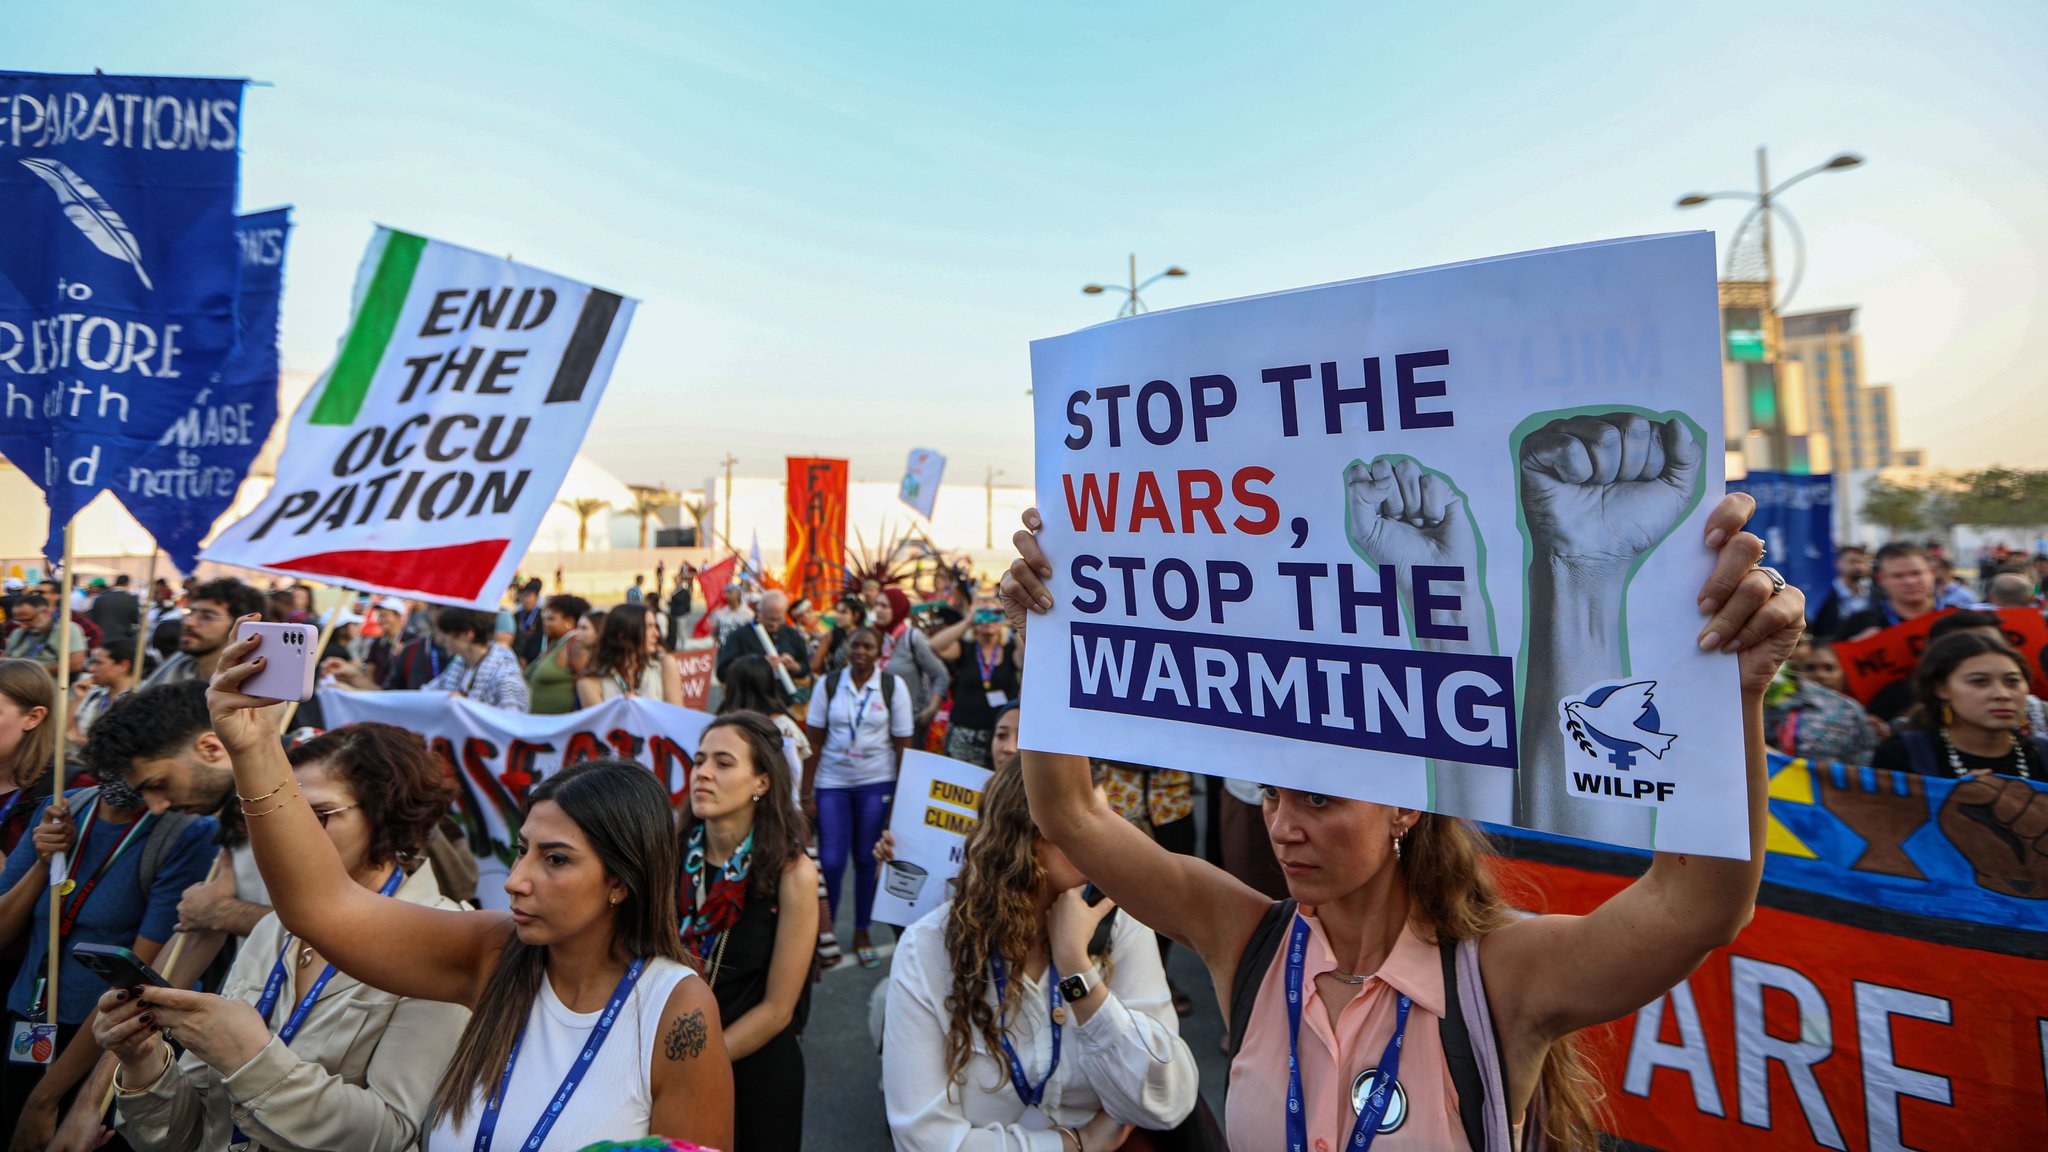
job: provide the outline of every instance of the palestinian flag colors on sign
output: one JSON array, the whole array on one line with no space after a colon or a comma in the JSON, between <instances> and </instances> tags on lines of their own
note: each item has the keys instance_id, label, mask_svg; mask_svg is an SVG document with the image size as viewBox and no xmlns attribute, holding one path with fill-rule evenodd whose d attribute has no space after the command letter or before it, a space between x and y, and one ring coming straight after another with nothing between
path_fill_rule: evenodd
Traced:
<instances>
[{"instance_id":1,"label":"palestinian flag colors on sign","mask_svg":"<svg viewBox=\"0 0 2048 1152\"><path fill-rule=\"evenodd\" d=\"M208 560L444 603L494 609L554 498L585 435L633 313L633 300L511 261L397 231L379 229L359 271L352 321L335 362L295 413L272 490L252 513L225 529L203 555Z\"/></svg>"}]
</instances>

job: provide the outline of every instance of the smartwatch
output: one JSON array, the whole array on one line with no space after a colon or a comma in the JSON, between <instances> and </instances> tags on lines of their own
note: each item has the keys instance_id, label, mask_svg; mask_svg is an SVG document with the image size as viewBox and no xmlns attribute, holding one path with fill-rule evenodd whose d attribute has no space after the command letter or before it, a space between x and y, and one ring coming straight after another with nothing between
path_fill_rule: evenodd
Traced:
<instances>
[{"instance_id":1,"label":"smartwatch","mask_svg":"<svg viewBox=\"0 0 2048 1152\"><path fill-rule=\"evenodd\" d=\"M1099 966L1091 966L1087 972L1065 976L1059 981L1058 989L1063 1000L1069 1003L1074 1003L1083 1000L1102 983L1101 970Z\"/></svg>"}]
</instances>

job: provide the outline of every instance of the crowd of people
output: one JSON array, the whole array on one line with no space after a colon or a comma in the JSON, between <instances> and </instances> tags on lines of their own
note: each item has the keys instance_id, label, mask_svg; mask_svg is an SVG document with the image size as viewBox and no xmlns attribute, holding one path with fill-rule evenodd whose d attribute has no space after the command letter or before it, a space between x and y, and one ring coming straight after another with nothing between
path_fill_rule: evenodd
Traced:
<instances>
[{"instance_id":1,"label":"crowd of people","mask_svg":"<svg viewBox=\"0 0 2048 1152\"><path fill-rule=\"evenodd\" d=\"M1807 632L1767 705L1767 732L1771 748L1822 762L1863 765L1933 776L2005 775L2039 780L2048 769L2048 707L2031 689L2048 677L2044 608L2048 608L2048 557L1989 546L1978 555L1974 583L1964 581L1940 545L1897 540L1872 551L1854 545L1837 549L1833 585L1815 605ZM1894 645L1875 657L1867 650L1894 628L1893 636L1907 636L1904 660L1893 658Z\"/></svg>"},{"instance_id":2,"label":"crowd of people","mask_svg":"<svg viewBox=\"0 0 2048 1152\"><path fill-rule=\"evenodd\" d=\"M882 1005L880 1081L894 1144L903 1150L1332 1147L1357 1133L1385 1148L1594 1147L1598 1112L1574 1033L1650 1002L1747 923L1761 875L1765 746L1861 736L1860 758L1919 772L2040 771L2024 660L1974 607L1947 614L1889 728L1849 725L1826 638L1800 650L1792 695L1778 679L1805 624L1803 599L1761 570L1745 497L1729 497L1708 521L1715 562L1703 635L1739 662L1750 743L1751 861L1654 859L1646 874L1588 917L1517 916L1497 892L1479 833L1452 817L1236 780L1212 790L1212 845L1195 844L1191 769L1223 775L1244 765L1140 766L1018 750L1026 636L1057 584L1030 515L999 589L951 578L928 598L869 582L821 612L776 590L729 589L707 613L652 586L608 609L523 581L499 614L378 598L317 611L308 597L217 578L106 613L80 613L79 705L56 733L49 591L15 589L0 685L0 941L10 947L9 1024L31 1058L0 1067L15 1148L349 1149L524 1147L552 1152L651 1134L741 1152L800 1148L807 1069L802 1037L821 969L841 960L832 929L851 868L854 962L880 967L871 914L895 783L907 748L937 751L993 771L946 902L898 935ZM681 703L676 648L716 644L717 716L704 730L680 797L631 760L587 760L544 776L526 793L502 911L477 908L475 862L449 826L453 776L414 732L368 723L335 728L239 690L266 655L237 621L297 618L332 630L322 674L336 688L366 691L447 690L496 708L562 713L628 695ZM1180 1020L1193 1006L1165 975L1167 941L1201 958L1228 1026L1229 1099L1205 1103ZM1846 559L1836 629L1941 610L1925 554L1882 550L1873 597ZM162 970L165 986L110 986L78 959L81 944L121 947ZM54 900L61 963L53 989L44 968ZM75 883L49 883L59 854Z\"/></svg>"}]
</instances>

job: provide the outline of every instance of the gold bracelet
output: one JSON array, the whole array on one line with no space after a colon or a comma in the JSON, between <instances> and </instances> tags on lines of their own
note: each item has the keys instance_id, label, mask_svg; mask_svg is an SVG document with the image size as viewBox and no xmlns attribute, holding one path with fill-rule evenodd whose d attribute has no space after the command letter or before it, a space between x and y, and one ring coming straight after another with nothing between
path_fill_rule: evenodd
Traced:
<instances>
[{"instance_id":1,"label":"gold bracelet","mask_svg":"<svg viewBox=\"0 0 2048 1152\"><path fill-rule=\"evenodd\" d=\"M246 818L256 818L270 815L282 810L283 808L291 805L292 801L300 797L296 791L293 796L281 801L271 809L260 812L254 812L244 809L242 815Z\"/></svg>"},{"instance_id":2,"label":"gold bracelet","mask_svg":"<svg viewBox=\"0 0 2048 1152\"><path fill-rule=\"evenodd\" d=\"M237 791L236 795L238 800L245 804L259 803L274 797L293 781L293 776L288 772L283 781L272 792L259 797L251 797L243 796Z\"/></svg>"},{"instance_id":3,"label":"gold bracelet","mask_svg":"<svg viewBox=\"0 0 2048 1152\"><path fill-rule=\"evenodd\" d=\"M128 1088L122 1084L120 1070L117 1064L114 1079L114 1087L117 1095L130 1096L144 1093L168 1072L173 1062L173 1057L170 1045L166 1042L160 1042L159 1047L164 1055L163 1064L143 1088Z\"/></svg>"}]
</instances>

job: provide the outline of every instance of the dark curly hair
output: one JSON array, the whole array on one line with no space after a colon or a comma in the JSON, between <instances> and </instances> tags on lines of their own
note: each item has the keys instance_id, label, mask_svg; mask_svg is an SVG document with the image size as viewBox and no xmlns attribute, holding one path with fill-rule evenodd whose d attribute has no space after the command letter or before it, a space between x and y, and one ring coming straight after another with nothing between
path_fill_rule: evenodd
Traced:
<instances>
[{"instance_id":1,"label":"dark curly hair","mask_svg":"<svg viewBox=\"0 0 2048 1152\"><path fill-rule=\"evenodd\" d=\"M449 770L429 750L419 734L390 724L364 722L330 730L290 750L289 758L293 768L320 766L349 787L372 833L367 856L372 865L421 855L434 829L447 814L456 792Z\"/></svg>"},{"instance_id":2,"label":"dark curly hair","mask_svg":"<svg viewBox=\"0 0 2048 1152\"><path fill-rule=\"evenodd\" d=\"M190 602L208 601L224 605L231 619L264 612L267 600L261 591L233 577L222 577L187 589Z\"/></svg>"},{"instance_id":3,"label":"dark curly hair","mask_svg":"<svg viewBox=\"0 0 2048 1152\"><path fill-rule=\"evenodd\" d=\"M490 644L495 634L496 614L448 605L435 610L434 617L436 627L443 633L453 636L467 636L479 643Z\"/></svg>"},{"instance_id":4,"label":"dark curly hair","mask_svg":"<svg viewBox=\"0 0 2048 1152\"><path fill-rule=\"evenodd\" d=\"M137 759L160 759L190 748L199 737L213 729L206 703L207 683L193 680L141 689L117 699L92 726L81 757L96 777L127 780Z\"/></svg>"}]
</instances>

